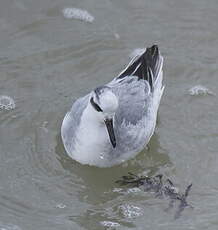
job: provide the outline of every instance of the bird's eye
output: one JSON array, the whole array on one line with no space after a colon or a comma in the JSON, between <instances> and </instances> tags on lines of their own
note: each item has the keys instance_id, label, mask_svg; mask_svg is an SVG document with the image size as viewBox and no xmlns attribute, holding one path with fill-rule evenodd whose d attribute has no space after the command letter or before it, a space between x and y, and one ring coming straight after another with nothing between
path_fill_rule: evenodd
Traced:
<instances>
[{"instance_id":1,"label":"bird's eye","mask_svg":"<svg viewBox=\"0 0 218 230\"><path fill-rule=\"evenodd\" d=\"M94 102L93 97L90 99L90 102L96 111L100 112L104 112L103 111L99 106L100 105L98 105Z\"/></svg>"}]
</instances>

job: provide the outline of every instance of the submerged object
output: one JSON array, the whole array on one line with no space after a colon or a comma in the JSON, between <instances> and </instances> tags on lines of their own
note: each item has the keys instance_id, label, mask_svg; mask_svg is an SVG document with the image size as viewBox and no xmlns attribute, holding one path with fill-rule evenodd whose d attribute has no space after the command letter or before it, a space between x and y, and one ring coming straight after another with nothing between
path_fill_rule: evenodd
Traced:
<instances>
[{"instance_id":1,"label":"submerged object","mask_svg":"<svg viewBox=\"0 0 218 230\"><path fill-rule=\"evenodd\" d=\"M128 185L132 187L140 187L146 192L150 192L154 193L156 197L163 198L165 197L170 199L169 207L165 210L167 211L172 208L175 202L179 202L179 204L177 210L175 214L175 219L179 218L182 212L186 207L190 207L193 208L189 203L188 205L187 198L188 196L192 186L192 184L188 185L184 193L179 192L178 188L174 186L173 182L169 179L166 179L164 182L162 173L153 177L143 176L138 176L134 174L129 172L128 175L122 177L121 179L116 181L119 185L124 186Z\"/></svg>"}]
</instances>

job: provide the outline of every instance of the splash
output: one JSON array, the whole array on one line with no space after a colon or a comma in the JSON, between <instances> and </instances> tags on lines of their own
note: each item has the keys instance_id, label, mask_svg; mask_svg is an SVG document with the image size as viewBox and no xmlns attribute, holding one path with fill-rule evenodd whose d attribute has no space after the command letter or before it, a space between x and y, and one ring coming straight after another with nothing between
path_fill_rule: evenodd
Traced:
<instances>
[{"instance_id":1,"label":"splash","mask_svg":"<svg viewBox=\"0 0 218 230\"><path fill-rule=\"evenodd\" d=\"M215 95L212 91L205 87L201 85L197 85L189 89L189 91L188 91L190 95L194 96L197 95Z\"/></svg>"},{"instance_id":2,"label":"splash","mask_svg":"<svg viewBox=\"0 0 218 230\"><path fill-rule=\"evenodd\" d=\"M62 10L64 17L68 19L75 19L91 23L94 21L94 16L93 16L87 11L82 9L76 8L66 8Z\"/></svg>"},{"instance_id":3,"label":"splash","mask_svg":"<svg viewBox=\"0 0 218 230\"><path fill-rule=\"evenodd\" d=\"M15 108L15 103L13 99L11 97L3 95L0 95L0 111L1 109L4 110L11 110Z\"/></svg>"}]
</instances>

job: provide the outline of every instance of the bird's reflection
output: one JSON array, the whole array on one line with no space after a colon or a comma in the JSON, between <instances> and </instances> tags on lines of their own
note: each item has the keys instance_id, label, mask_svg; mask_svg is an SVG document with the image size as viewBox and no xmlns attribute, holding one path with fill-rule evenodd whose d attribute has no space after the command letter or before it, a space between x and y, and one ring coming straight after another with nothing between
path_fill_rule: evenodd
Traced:
<instances>
[{"instance_id":1,"label":"bird's reflection","mask_svg":"<svg viewBox=\"0 0 218 230\"><path fill-rule=\"evenodd\" d=\"M99 168L80 164L68 157L61 142L60 136L57 136L57 140L56 153L62 167L72 175L71 183L73 188L75 177L80 183L80 187L77 198L84 203L89 204L89 208L82 214L77 214L69 216L69 218L84 227L88 227L89 224L93 225L97 228L100 222L107 220L118 222L123 225L128 225L128 227L134 227L133 223L129 222L127 223L125 219L120 212L120 206L125 203L126 195L118 192L115 192L118 186L115 182L120 176L125 175L129 172L132 172L138 174L145 172L150 176L154 175L160 172L162 168L171 167L172 164L169 157L165 151L161 148L158 135L154 134L149 144L149 147L140 153L133 159L120 165L109 168ZM136 197L134 197L132 201L135 202ZM132 202L130 201L128 196L128 202ZM145 196L144 199L148 199Z\"/></svg>"},{"instance_id":2,"label":"bird's reflection","mask_svg":"<svg viewBox=\"0 0 218 230\"><path fill-rule=\"evenodd\" d=\"M145 149L134 158L120 165L109 168L100 168L92 166L84 165L80 164L68 157L66 153L62 144L60 135L57 139L56 153L60 162L64 169L71 173L73 175L75 175L82 180L85 187L91 191L92 187L95 195L97 190L101 192L107 191L115 186L114 182L122 175L124 175L129 172L132 172L136 174L146 172L151 176L157 173L162 167L171 166L172 164L169 157L165 151L161 147L158 139L158 135L154 133L154 135L149 143L149 147Z\"/></svg>"}]
</instances>

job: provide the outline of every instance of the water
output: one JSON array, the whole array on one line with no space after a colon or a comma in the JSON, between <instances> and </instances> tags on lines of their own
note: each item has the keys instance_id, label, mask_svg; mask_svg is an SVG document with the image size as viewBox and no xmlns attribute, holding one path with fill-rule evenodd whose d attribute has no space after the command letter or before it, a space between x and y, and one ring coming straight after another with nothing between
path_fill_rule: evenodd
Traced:
<instances>
[{"instance_id":1,"label":"water","mask_svg":"<svg viewBox=\"0 0 218 230\"><path fill-rule=\"evenodd\" d=\"M218 174L218 123L217 76L218 45L217 14L218 2L214 0L207 1L199 0L186 1L172 0L155 1L147 0L126 1L100 0L91 1L21 0L2 0L0 4L0 95L8 95L17 103L13 110L0 110L0 229L36 230L41 229L87 229L91 230L106 229L152 229L157 230L218 229L218 182L217 178ZM129 56L133 50L158 43L165 59L164 68L164 80L166 87L160 106L157 129L149 145L149 149L144 151L135 158L122 165L107 169L102 169L80 165L69 158L64 151L60 138L60 128L63 117L75 99L85 94L98 85L106 83L122 70L129 60ZM136 173L147 173L151 176L160 173L172 179L180 189L184 189L190 182L194 184L188 199L195 209L185 209L180 218L174 221L174 209L169 212L164 211L168 206L168 200L155 198L153 194L121 188L114 182L129 171ZM96 19L91 23L74 19L68 19L63 16L64 8L73 8L84 9ZM197 85L202 85L212 91L215 95L189 95L189 89Z\"/></svg>"}]
</instances>

